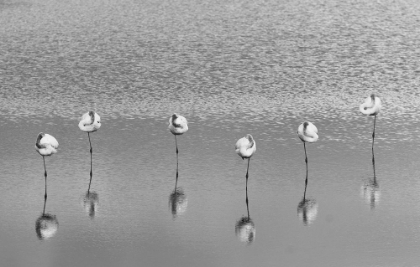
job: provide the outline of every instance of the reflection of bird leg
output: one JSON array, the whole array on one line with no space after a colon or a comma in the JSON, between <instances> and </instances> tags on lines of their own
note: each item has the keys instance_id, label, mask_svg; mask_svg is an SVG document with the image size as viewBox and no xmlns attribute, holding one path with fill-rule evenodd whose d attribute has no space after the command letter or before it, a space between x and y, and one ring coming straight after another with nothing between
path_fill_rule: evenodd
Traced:
<instances>
[{"instance_id":1,"label":"reflection of bird leg","mask_svg":"<svg viewBox=\"0 0 420 267\"><path fill-rule=\"evenodd\" d=\"M88 135L90 147L91 161L90 179L88 190L88 194L89 193L92 180L93 174L93 151L91 143L90 136L89 132L88 131Z\"/></svg>"},{"instance_id":2,"label":"reflection of bird leg","mask_svg":"<svg viewBox=\"0 0 420 267\"><path fill-rule=\"evenodd\" d=\"M372 150L372 158L373 174L373 185L376 187L377 186L376 175L375 161L374 157L373 148Z\"/></svg>"},{"instance_id":3,"label":"reflection of bird leg","mask_svg":"<svg viewBox=\"0 0 420 267\"><path fill-rule=\"evenodd\" d=\"M47 173L45 161L45 156L43 156L44 170L45 183L44 200L48 199L47 198Z\"/></svg>"}]
</instances>

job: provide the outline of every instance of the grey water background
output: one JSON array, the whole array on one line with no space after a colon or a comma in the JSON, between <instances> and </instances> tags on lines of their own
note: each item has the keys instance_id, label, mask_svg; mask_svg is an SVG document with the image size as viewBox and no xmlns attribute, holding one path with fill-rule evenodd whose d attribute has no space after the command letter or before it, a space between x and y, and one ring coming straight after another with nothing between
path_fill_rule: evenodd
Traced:
<instances>
[{"instance_id":1,"label":"grey water background","mask_svg":"<svg viewBox=\"0 0 420 267\"><path fill-rule=\"evenodd\" d=\"M58 0L28 1L0 0L0 134L1 138L0 205L0 266L363 266L417 266L420 259L419 135L420 7L417 1L388 0L368 1L321 1L225 0L195 1L165 0L145 1L123 0L62 1ZM48 240L38 240L34 224L43 211L44 181L42 159L34 149L37 134L42 131L54 135L60 144L59 152L46 160L48 172L48 196L46 212L55 215L59 223L58 232ZM236 223L247 214L245 190L246 163L234 153L234 142L248 133L253 134L258 150L251 160L248 187L249 212L255 227L255 236L252 243L242 243L235 232ZM99 196L93 211L82 201L89 184L90 161L88 136L77 127L81 114L93 109L102 117L102 128L91 136L93 148L93 178L91 190ZM307 197L317 204L305 216L298 207L304 193L305 167L303 146L296 134L297 126L305 120L313 122L319 129L320 141L308 145L309 173ZM184 201L173 209L169 200L175 185L176 164L174 136L167 130L168 118L175 111L189 120L189 131L178 138L179 153L179 177L177 185L184 192ZM373 118L362 116L357 107L372 92L382 98L383 108L377 120L374 170L371 159L371 137Z\"/></svg>"}]
</instances>

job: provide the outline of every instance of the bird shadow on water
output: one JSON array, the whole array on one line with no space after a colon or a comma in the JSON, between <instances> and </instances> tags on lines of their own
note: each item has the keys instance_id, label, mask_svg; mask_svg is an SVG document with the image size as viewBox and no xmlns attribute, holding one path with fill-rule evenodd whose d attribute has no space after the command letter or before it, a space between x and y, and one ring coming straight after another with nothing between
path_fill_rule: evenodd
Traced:
<instances>
[{"instance_id":1,"label":"bird shadow on water","mask_svg":"<svg viewBox=\"0 0 420 267\"><path fill-rule=\"evenodd\" d=\"M251 244L255 239L256 234L256 230L255 225L250 216L249 207L249 203L247 187L248 179L247 177L246 182L246 200L247 216L243 216L236 222L235 229L235 233L237 237L240 241L244 243Z\"/></svg>"},{"instance_id":2,"label":"bird shadow on water","mask_svg":"<svg viewBox=\"0 0 420 267\"><path fill-rule=\"evenodd\" d=\"M297 212L299 218L303 223L306 227L307 226L311 225L316 219L318 211L318 205L315 199L313 198L307 198L306 196L308 181L308 168L307 166L306 171L305 188L302 200L298 203Z\"/></svg>"},{"instance_id":3,"label":"bird shadow on water","mask_svg":"<svg viewBox=\"0 0 420 267\"><path fill-rule=\"evenodd\" d=\"M362 185L362 189L361 192L362 196L367 202L370 206L371 210L373 210L376 206L380 200L380 191L379 186L376 175L375 159L373 145L372 147L372 159L373 177L369 177L367 181Z\"/></svg>"},{"instance_id":4,"label":"bird shadow on water","mask_svg":"<svg viewBox=\"0 0 420 267\"><path fill-rule=\"evenodd\" d=\"M43 210L42 213L37 219L35 223L35 228L37 236L40 240L44 240L48 239L52 237L57 233L59 224L56 215L53 215L45 212L46 208L47 196L47 194L45 193Z\"/></svg>"},{"instance_id":5,"label":"bird shadow on water","mask_svg":"<svg viewBox=\"0 0 420 267\"><path fill-rule=\"evenodd\" d=\"M183 214L186 212L188 204L188 200L186 195L181 187L178 187L178 176L179 178L178 169L178 157L177 160L177 164L175 182L175 186L169 197L169 207L171 211L174 220L178 216Z\"/></svg>"}]
</instances>

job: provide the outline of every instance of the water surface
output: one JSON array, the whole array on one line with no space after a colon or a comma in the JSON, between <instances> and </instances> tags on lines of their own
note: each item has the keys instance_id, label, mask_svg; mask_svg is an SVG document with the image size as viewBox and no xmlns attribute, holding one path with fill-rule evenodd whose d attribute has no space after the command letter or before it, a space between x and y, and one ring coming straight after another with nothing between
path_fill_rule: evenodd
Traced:
<instances>
[{"instance_id":1,"label":"water surface","mask_svg":"<svg viewBox=\"0 0 420 267\"><path fill-rule=\"evenodd\" d=\"M3 215L0 230L0 259L7 266L244 266L415 266L419 259L418 169L419 101L419 4L415 1L207 1L116 1L2 0L0 6L0 108L2 171L0 175L0 210ZM58 227L49 239L39 240L35 222L44 213L44 182L42 159L34 149L37 134L42 131L54 135L60 144L58 153L46 159L48 174L48 195L45 212L56 217ZM297 127L306 119L319 128L320 141L308 145L309 173L306 196L315 204L305 209L299 208L304 194L306 173L303 146L296 134ZM93 151L93 179L88 197L90 161L88 136L76 126L81 115L91 109L101 114L102 128L91 136ZM374 156L376 166L372 165L371 137L373 118L363 116L357 108L371 92L381 97L384 106L377 120ZM250 132L257 142L257 151L251 161L247 195L245 191L246 162L234 153L235 141ZM179 176L176 182L175 139L166 128L172 112L182 113L189 121L189 131L178 138L179 152ZM248 215L252 220L252 243L236 230L239 221Z\"/></svg>"}]
</instances>

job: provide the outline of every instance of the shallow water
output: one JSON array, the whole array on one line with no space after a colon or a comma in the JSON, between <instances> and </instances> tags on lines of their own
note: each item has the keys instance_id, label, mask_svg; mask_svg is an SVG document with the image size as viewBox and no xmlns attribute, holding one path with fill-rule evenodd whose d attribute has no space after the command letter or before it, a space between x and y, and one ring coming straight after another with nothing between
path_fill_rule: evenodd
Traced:
<instances>
[{"instance_id":1,"label":"shallow water","mask_svg":"<svg viewBox=\"0 0 420 267\"><path fill-rule=\"evenodd\" d=\"M2 171L0 175L0 256L2 264L9 266L279 266L415 266L419 260L420 215L417 211L420 170L418 166L419 104L419 4L414 1L223 1L57 1L24 1L2 0L0 5L0 110ZM44 212L55 216L58 226L49 239L39 240L35 224L44 209L44 183L42 159L34 149L37 134L42 131L55 136L60 144L58 153L46 159L48 174L48 196ZM77 128L79 117L90 109L96 110L102 117L102 129L91 135L93 150L93 175L90 198L85 198L89 183L90 161L88 136ZM297 127L306 119L319 128L320 141L308 145L309 179L306 195L312 205L302 206L306 174L303 146L296 134ZM363 116L357 108L372 91L382 98L383 107L376 123L375 162L372 166L371 135L374 118ZM257 150L251 161L247 196L245 190L246 162L234 153L235 141L250 132L256 140ZM189 120L189 131L178 138L179 154L179 177L176 183L175 139L166 128L172 112L182 113ZM252 242L247 242L246 230L252 234ZM240 221L249 228L236 229ZM253 224L244 224L249 216Z\"/></svg>"}]
</instances>

